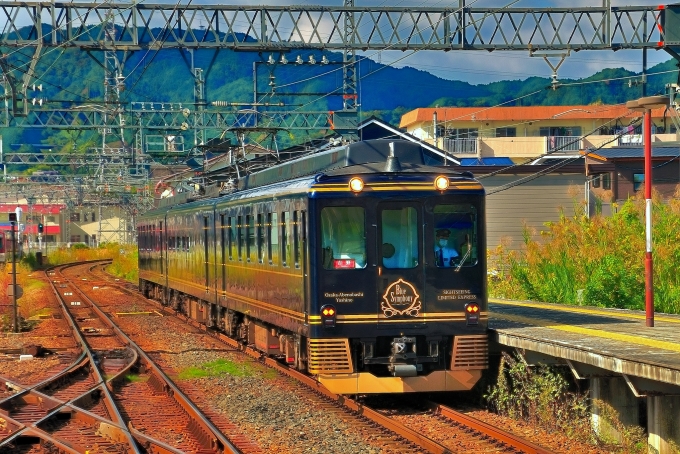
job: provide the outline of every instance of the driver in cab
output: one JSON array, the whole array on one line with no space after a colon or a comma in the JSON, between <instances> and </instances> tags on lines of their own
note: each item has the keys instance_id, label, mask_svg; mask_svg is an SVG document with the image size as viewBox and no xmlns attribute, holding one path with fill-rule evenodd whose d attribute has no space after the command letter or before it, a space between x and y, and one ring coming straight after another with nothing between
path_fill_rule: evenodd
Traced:
<instances>
[{"instance_id":1,"label":"driver in cab","mask_svg":"<svg viewBox=\"0 0 680 454\"><path fill-rule=\"evenodd\" d=\"M451 267L456 266L455 262L459 255L455 249L449 245L449 240L451 233L449 229L442 228L436 230L435 253L436 265L439 267Z\"/></svg>"}]
</instances>

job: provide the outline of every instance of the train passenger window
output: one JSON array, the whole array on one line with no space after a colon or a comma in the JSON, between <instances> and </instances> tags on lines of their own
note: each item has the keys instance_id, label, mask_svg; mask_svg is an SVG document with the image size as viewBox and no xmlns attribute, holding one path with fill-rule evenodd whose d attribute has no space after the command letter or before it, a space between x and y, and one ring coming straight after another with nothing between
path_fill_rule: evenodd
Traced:
<instances>
[{"instance_id":1,"label":"train passenger window","mask_svg":"<svg viewBox=\"0 0 680 454\"><path fill-rule=\"evenodd\" d=\"M226 291L226 262L227 246L228 224L227 226L228 219L226 219L225 215L220 215L220 236L221 258L221 271L222 287L222 291Z\"/></svg>"},{"instance_id":2,"label":"train passenger window","mask_svg":"<svg viewBox=\"0 0 680 454\"><path fill-rule=\"evenodd\" d=\"M298 269L300 266L300 245L299 234L300 230L299 225L299 212L294 210L293 215L293 238L294 246L293 244L294 266Z\"/></svg>"},{"instance_id":3,"label":"train passenger window","mask_svg":"<svg viewBox=\"0 0 680 454\"><path fill-rule=\"evenodd\" d=\"M381 223L382 227L381 231L383 248L382 259L383 267L395 269L404 269L413 268L417 266L419 262L418 251L418 236L417 213L416 209L412 207L405 207L400 209L386 209L382 211Z\"/></svg>"},{"instance_id":4,"label":"train passenger window","mask_svg":"<svg viewBox=\"0 0 680 454\"><path fill-rule=\"evenodd\" d=\"M278 219L278 213L269 213L270 220L269 225L268 257L270 265L274 265L278 262L279 248L279 242Z\"/></svg>"},{"instance_id":5,"label":"train passenger window","mask_svg":"<svg viewBox=\"0 0 680 454\"><path fill-rule=\"evenodd\" d=\"M435 243L430 249L434 251L435 263L437 267L444 268L449 267L470 266L476 264L478 259L477 230L477 211L474 206L467 204L452 204L448 205L438 205L434 207L434 233Z\"/></svg>"},{"instance_id":6,"label":"train passenger window","mask_svg":"<svg viewBox=\"0 0 680 454\"><path fill-rule=\"evenodd\" d=\"M348 269L365 268L367 263L366 257L365 212L363 207L326 207L321 210L321 234L322 264L325 269Z\"/></svg>"},{"instance_id":7,"label":"train passenger window","mask_svg":"<svg viewBox=\"0 0 680 454\"><path fill-rule=\"evenodd\" d=\"M234 260L236 243L237 243L236 236L237 231L236 222L236 217L229 217L228 223L229 223L228 235L228 239L229 245L228 244L229 256L229 261Z\"/></svg>"},{"instance_id":8,"label":"train passenger window","mask_svg":"<svg viewBox=\"0 0 680 454\"><path fill-rule=\"evenodd\" d=\"M289 218L289 214L286 212L282 212L281 215L281 262L283 267L288 266L289 253L288 248L288 235L287 237Z\"/></svg>"},{"instance_id":9,"label":"train passenger window","mask_svg":"<svg viewBox=\"0 0 680 454\"><path fill-rule=\"evenodd\" d=\"M208 231L209 221L207 216L204 216L203 229L204 258L205 268L205 286L207 290L209 287L209 262L210 262L208 242Z\"/></svg>"},{"instance_id":10,"label":"train passenger window","mask_svg":"<svg viewBox=\"0 0 680 454\"><path fill-rule=\"evenodd\" d=\"M263 222L263 216L260 212L257 215L257 222L256 226L257 232L257 248L258 262L263 264L264 258L265 230L265 226Z\"/></svg>"},{"instance_id":11,"label":"train passenger window","mask_svg":"<svg viewBox=\"0 0 680 454\"><path fill-rule=\"evenodd\" d=\"M255 217L252 215L246 215L246 259L250 262L255 251L255 228L254 223Z\"/></svg>"},{"instance_id":12,"label":"train passenger window","mask_svg":"<svg viewBox=\"0 0 680 454\"><path fill-rule=\"evenodd\" d=\"M238 215L237 220L237 238L238 246L237 244L238 254L238 260L241 261L243 260L243 246L245 242L245 230L243 226L243 217Z\"/></svg>"}]
</instances>

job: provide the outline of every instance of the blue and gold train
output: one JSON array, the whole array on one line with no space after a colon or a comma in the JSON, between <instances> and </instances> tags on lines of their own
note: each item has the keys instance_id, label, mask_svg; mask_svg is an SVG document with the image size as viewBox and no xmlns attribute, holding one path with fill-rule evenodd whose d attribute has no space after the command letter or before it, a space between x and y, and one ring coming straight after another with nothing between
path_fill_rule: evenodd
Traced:
<instances>
[{"instance_id":1,"label":"blue and gold train","mask_svg":"<svg viewBox=\"0 0 680 454\"><path fill-rule=\"evenodd\" d=\"M140 290L148 297L157 299L210 327L220 330L313 375L333 392L349 394L468 390L477 382L488 363L486 268L485 195L483 187L469 174L432 166L432 159L420 145L404 141L371 140L327 150L252 174L239 181L239 189L227 195L182 203L149 212L138 220Z\"/></svg>"}]
</instances>

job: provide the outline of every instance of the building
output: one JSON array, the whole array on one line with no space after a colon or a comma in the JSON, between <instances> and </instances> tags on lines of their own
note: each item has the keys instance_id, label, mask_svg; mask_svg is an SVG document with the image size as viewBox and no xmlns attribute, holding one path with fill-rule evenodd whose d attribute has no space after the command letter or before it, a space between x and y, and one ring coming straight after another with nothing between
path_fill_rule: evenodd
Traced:
<instances>
[{"instance_id":1,"label":"building","mask_svg":"<svg viewBox=\"0 0 680 454\"><path fill-rule=\"evenodd\" d=\"M633 146L606 148L591 152L587 151L583 152L590 191L605 205L611 202L619 202L625 200L644 188L644 151L643 146ZM659 192L664 197L670 197L674 195L680 180L680 146L676 144L659 144L652 147L652 185L654 190Z\"/></svg>"},{"instance_id":2,"label":"building","mask_svg":"<svg viewBox=\"0 0 680 454\"><path fill-rule=\"evenodd\" d=\"M399 125L411 135L432 144L460 158L466 157L485 158L501 157L519 160L542 156L547 153L563 157L578 156L580 150L642 144L641 127L634 128L629 125L640 113L629 111L624 105L577 105L564 106L490 107L471 107L419 108L404 114ZM664 115L664 108L653 110L653 142L665 142L678 140L677 128L669 115Z\"/></svg>"}]
</instances>

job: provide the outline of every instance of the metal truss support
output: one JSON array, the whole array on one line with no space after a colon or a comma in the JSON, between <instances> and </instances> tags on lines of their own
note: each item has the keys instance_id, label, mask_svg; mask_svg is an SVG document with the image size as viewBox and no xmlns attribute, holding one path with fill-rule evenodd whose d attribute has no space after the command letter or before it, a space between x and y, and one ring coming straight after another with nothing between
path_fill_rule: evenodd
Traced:
<instances>
[{"instance_id":1,"label":"metal truss support","mask_svg":"<svg viewBox=\"0 0 680 454\"><path fill-rule=\"evenodd\" d=\"M133 51L141 49L184 48L202 49L209 48L278 52L298 48L363 51L368 50L554 50L619 49L665 46L667 28L663 12L679 8L675 5L613 7L606 3L600 7L486 8L478 7L358 7L346 1L343 7L306 5L279 6L211 5L201 4L181 5L136 3L18 2L0 0L0 23L5 24L0 40L0 46L35 46L37 42L50 47L63 46ZM100 23L110 14L116 17L116 41L108 43L105 27L92 25L93 20ZM647 18L650 33L646 37L642 32L643 18ZM351 37L345 21L351 15L354 22Z\"/></svg>"}]
</instances>

